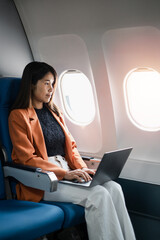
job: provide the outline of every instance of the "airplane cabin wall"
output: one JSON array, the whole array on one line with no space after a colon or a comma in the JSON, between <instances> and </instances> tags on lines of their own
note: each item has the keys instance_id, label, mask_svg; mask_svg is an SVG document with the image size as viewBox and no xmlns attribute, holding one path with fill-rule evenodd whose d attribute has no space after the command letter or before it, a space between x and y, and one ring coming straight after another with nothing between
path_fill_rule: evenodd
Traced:
<instances>
[{"instance_id":1,"label":"airplane cabin wall","mask_svg":"<svg viewBox=\"0 0 160 240\"><path fill-rule=\"evenodd\" d=\"M33 60L32 54L22 25L14 4L11 0L1 0L0 3L0 76L4 76L19 77L22 75L22 71L25 65L29 62Z\"/></svg>"},{"instance_id":2,"label":"airplane cabin wall","mask_svg":"<svg viewBox=\"0 0 160 240\"><path fill-rule=\"evenodd\" d=\"M80 70L84 72L89 79L93 88L97 111L94 123L85 127L75 124L65 116L68 127L75 138L78 144L80 151L88 155L100 157L107 151L123 147L133 146L134 150L122 174L125 178L160 184L159 173L160 166L159 161L160 149L158 149L159 137L159 133L145 132L138 129L132 124L126 114L123 92L122 88L125 75L135 67L147 64L158 70L160 59L157 54L156 61L146 62L146 53L140 48L136 48L134 38L139 30L142 36L145 41L145 32L143 36L143 28L149 28L159 31L160 15L160 1L140 0L129 1L123 0L119 1L93 0L80 1L72 0L65 1L37 0L14 0L15 3L21 17L35 60L44 60L53 65L56 69L59 75L64 71L72 67L77 69L80 65ZM152 47L155 46L151 44L147 53L148 59L156 57L152 53ZM129 39L127 34L136 28L132 43ZM134 53L132 50L125 58L121 49L129 50L134 46ZM56 97L57 104L63 108L58 91ZM123 44L123 34L116 34L120 32L124 33L127 46ZM76 40L77 52L73 51ZM141 50L141 59L138 54L139 49ZM156 151L149 151L148 145L152 149ZM135 58L134 63L132 57L133 53ZM67 42L67 37L72 40ZM83 137L88 136L86 141ZM158 44L156 49L159 50Z\"/></svg>"},{"instance_id":3,"label":"airplane cabin wall","mask_svg":"<svg viewBox=\"0 0 160 240\"><path fill-rule=\"evenodd\" d=\"M160 73L160 68L159 64L160 60L160 32L158 28L145 26L146 27L140 27L117 29L106 32L103 37L103 44L106 63L111 88L115 120L117 144L119 148L123 148L127 146L132 146L133 150L130 159L127 163L121 175L126 178L134 179L146 182L160 184L159 174L160 170L160 147L159 149L160 136L159 131L147 131L136 126L130 119L126 110L126 107L124 93L124 80L127 74L132 70L138 68L151 68ZM141 91L141 98L143 98L143 93L145 90L145 85ZM150 95L152 94L152 90L150 88ZM159 108L157 108L157 112L159 112ZM129 170L134 169L134 172ZM158 101L157 104L159 106Z\"/></svg>"}]
</instances>

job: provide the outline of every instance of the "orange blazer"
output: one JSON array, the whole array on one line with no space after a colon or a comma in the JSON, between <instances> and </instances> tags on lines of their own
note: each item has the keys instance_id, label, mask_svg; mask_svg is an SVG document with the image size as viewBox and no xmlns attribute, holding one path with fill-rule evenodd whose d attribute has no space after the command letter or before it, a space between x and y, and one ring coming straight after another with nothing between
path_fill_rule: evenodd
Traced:
<instances>
[{"instance_id":1,"label":"orange blazer","mask_svg":"<svg viewBox=\"0 0 160 240\"><path fill-rule=\"evenodd\" d=\"M13 145L12 156L12 160L16 163L42 168L44 170L49 171L53 171L56 175L59 180L63 178L66 172L67 171L53 164L48 161L47 151L46 149L45 142L41 126L36 113L33 107L26 109L17 109L10 112L9 119L9 129L11 140ZM80 168L87 167L86 165L80 156L79 152L78 152L76 144L73 138L69 132L64 122L62 113L59 118L56 114L51 111L51 112L62 128L64 132L65 136L65 157L71 169L75 169ZM20 183L18 183L16 187L17 195L18 200L26 200L30 201L39 202L43 197L44 191L27 187Z\"/></svg>"}]
</instances>

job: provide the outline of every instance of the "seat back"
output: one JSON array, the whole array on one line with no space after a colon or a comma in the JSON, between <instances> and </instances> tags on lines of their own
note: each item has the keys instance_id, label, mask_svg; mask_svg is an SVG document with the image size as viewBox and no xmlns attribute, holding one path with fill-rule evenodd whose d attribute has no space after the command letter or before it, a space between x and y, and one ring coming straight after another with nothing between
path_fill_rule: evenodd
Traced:
<instances>
[{"instance_id":1,"label":"seat back","mask_svg":"<svg viewBox=\"0 0 160 240\"><path fill-rule=\"evenodd\" d=\"M5 148L7 152L9 162L10 160L11 162L11 157L12 145L9 134L8 125L8 117L10 108L14 101L17 95L19 89L20 83L20 79L18 78L13 78L9 77L11 78L0 78L0 142ZM3 158L1 152L0 153L0 199L4 199L5 197L4 180L2 168L2 160Z\"/></svg>"},{"instance_id":2,"label":"seat back","mask_svg":"<svg viewBox=\"0 0 160 240\"><path fill-rule=\"evenodd\" d=\"M0 157L0 199L4 199L5 197L4 181L3 173L2 169L1 158L1 154Z\"/></svg>"},{"instance_id":3,"label":"seat back","mask_svg":"<svg viewBox=\"0 0 160 240\"><path fill-rule=\"evenodd\" d=\"M15 100L16 97L18 93L20 84L20 79L18 78L0 78L0 141L1 143L5 148L7 152L8 156L8 161L11 161L11 157L12 145L9 134L8 125L8 117L11 106Z\"/></svg>"}]
</instances>

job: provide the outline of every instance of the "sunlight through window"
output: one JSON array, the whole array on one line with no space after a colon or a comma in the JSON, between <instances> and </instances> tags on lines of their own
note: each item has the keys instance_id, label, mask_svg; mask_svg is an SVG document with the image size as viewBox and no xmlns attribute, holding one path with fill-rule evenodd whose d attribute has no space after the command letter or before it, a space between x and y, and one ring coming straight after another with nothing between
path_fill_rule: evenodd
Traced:
<instances>
[{"instance_id":1,"label":"sunlight through window","mask_svg":"<svg viewBox=\"0 0 160 240\"><path fill-rule=\"evenodd\" d=\"M124 83L124 89L126 106L129 118L136 126L144 130L149 131L156 131L160 130L160 74L152 69L146 68L139 68L129 72L129 73L126 77Z\"/></svg>"},{"instance_id":2,"label":"sunlight through window","mask_svg":"<svg viewBox=\"0 0 160 240\"><path fill-rule=\"evenodd\" d=\"M95 115L95 107L92 89L91 85L88 79L82 72L75 70L69 70L63 74L60 81L60 85L61 93L65 110L69 117L76 122L80 124L86 124L90 123L93 119Z\"/></svg>"}]
</instances>

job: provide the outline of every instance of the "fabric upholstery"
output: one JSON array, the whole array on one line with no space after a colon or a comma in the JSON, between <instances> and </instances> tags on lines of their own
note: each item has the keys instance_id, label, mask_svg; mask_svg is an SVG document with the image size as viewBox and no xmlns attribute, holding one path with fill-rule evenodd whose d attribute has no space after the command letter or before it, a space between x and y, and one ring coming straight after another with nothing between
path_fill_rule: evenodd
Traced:
<instances>
[{"instance_id":1,"label":"fabric upholstery","mask_svg":"<svg viewBox=\"0 0 160 240\"><path fill-rule=\"evenodd\" d=\"M7 240L32 240L51 232L53 232L62 228L63 218L64 220L64 214L63 210L56 206L52 206L48 204L44 204L25 201L9 200L1 200L0 203L0 239Z\"/></svg>"},{"instance_id":2,"label":"fabric upholstery","mask_svg":"<svg viewBox=\"0 0 160 240\"><path fill-rule=\"evenodd\" d=\"M0 162L0 199L3 199L5 197L4 184L4 180L2 171L1 160Z\"/></svg>"},{"instance_id":3,"label":"fabric upholstery","mask_svg":"<svg viewBox=\"0 0 160 240\"><path fill-rule=\"evenodd\" d=\"M0 141L6 149L8 154L9 161L11 161L11 152L12 146L11 141L9 136L8 123L8 118L9 110L17 95L19 89L20 83L20 79L18 78L0 78Z\"/></svg>"},{"instance_id":4,"label":"fabric upholstery","mask_svg":"<svg viewBox=\"0 0 160 240\"><path fill-rule=\"evenodd\" d=\"M6 148L8 156L8 160L11 161L11 154L12 144L9 136L8 123L8 116L11 105L15 99L17 95L19 89L20 83L20 78L13 78L9 77L11 78L0 78L0 143ZM1 161L0 163L0 199L3 199L5 196L4 187L3 172L2 174Z\"/></svg>"},{"instance_id":5,"label":"fabric upholstery","mask_svg":"<svg viewBox=\"0 0 160 240\"><path fill-rule=\"evenodd\" d=\"M63 228L66 228L77 225L83 222L85 222L85 218L84 216L85 214L84 207L83 207L75 204L63 202L56 202L42 201L42 202L55 205L59 207L64 211L65 217L63 225Z\"/></svg>"}]
</instances>

